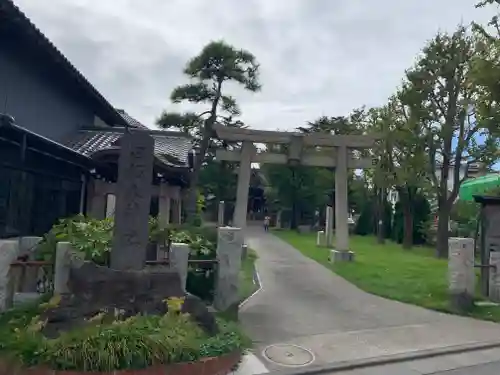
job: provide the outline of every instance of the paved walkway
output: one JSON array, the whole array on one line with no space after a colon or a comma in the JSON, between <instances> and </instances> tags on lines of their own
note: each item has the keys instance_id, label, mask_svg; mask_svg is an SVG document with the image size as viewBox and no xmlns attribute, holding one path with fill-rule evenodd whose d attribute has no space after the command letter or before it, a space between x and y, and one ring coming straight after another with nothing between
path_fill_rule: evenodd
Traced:
<instances>
[{"instance_id":1,"label":"paved walkway","mask_svg":"<svg viewBox=\"0 0 500 375\"><path fill-rule=\"evenodd\" d=\"M314 261L307 258L291 246L271 234L266 233L260 228L250 226L247 230L247 242L258 254L257 268L262 284L262 290L243 306L240 313L242 323L256 344L256 352L269 370L281 370L285 368L265 359L261 352L267 347L274 344L291 344L306 348L314 354L314 365L386 355L500 339L500 325L431 311L370 295L362 291ZM307 355L298 353L291 346L290 353L283 353L289 363L307 359Z\"/></svg>"}]
</instances>

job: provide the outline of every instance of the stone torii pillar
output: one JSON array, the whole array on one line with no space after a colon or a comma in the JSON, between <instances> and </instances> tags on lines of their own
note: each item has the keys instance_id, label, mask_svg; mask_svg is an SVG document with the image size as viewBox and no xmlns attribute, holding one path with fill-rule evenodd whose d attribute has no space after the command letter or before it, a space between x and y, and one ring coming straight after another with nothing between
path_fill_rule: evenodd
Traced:
<instances>
[{"instance_id":1,"label":"stone torii pillar","mask_svg":"<svg viewBox=\"0 0 500 375\"><path fill-rule=\"evenodd\" d=\"M335 171L335 250L342 252L349 251L349 239L348 216L348 191L347 158L347 146L342 146L337 148L337 165Z\"/></svg>"},{"instance_id":2,"label":"stone torii pillar","mask_svg":"<svg viewBox=\"0 0 500 375\"><path fill-rule=\"evenodd\" d=\"M171 200L171 196L170 187L167 183L163 182L160 184L159 201L159 212L158 216L159 220L160 228L166 228L170 224L171 216L170 218Z\"/></svg>"},{"instance_id":3,"label":"stone torii pillar","mask_svg":"<svg viewBox=\"0 0 500 375\"><path fill-rule=\"evenodd\" d=\"M251 175L251 167L252 159L256 152L253 142L245 141L242 146L238 177L236 199L236 204L233 217L233 227L245 229L246 225L250 179Z\"/></svg>"}]
</instances>

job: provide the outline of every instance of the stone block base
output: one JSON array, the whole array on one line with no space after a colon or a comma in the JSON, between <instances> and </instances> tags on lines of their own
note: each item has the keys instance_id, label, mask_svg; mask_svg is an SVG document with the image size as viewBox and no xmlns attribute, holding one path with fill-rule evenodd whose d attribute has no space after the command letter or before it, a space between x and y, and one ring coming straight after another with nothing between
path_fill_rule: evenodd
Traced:
<instances>
[{"instance_id":1,"label":"stone block base","mask_svg":"<svg viewBox=\"0 0 500 375\"><path fill-rule=\"evenodd\" d=\"M342 262L350 262L354 261L355 256L354 252L350 251L344 251L330 250L330 255L329 259L331 263Z\"/></svg>"},{"instance_id":2,"label":"stone block base","mask_svg":"<svg viewBox=\"0 0 500 375\"><path fill-rule=\"evenodd\" d=\"M473 309L474 305L474 297L471 295L467 293L457 293L451 292L450 295L450 300L451 308L456 311L463 312L467 312Z\"/></svg>"},{"instance_id":3,"label":"stone block base","mask_svg":"<svg viewBox=\"0 0 500 375\"><path fill-rule=\"evenodd\" d=\"M302 234L305 233L311 233L312 229L310 225L299 225L298 228L298 232Z\"/></svg>"}]
</instances>

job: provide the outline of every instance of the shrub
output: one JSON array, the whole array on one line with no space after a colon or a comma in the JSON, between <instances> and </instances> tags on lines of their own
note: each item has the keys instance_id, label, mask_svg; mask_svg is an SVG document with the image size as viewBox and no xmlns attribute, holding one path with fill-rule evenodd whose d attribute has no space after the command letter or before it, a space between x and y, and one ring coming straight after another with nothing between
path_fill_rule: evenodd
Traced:
<instances>
[{"instance_id":1,"label":"shrub","mask_svg":"<svg viewBox=\"0 0 500 375\"><path fill-rule=\"evenodd\" d=\"M168 301L169 311L165 316L134 316L124 320L115 319L105 323L101 314L89 319L86 325L62 334L56 338L46 338L41 332L45 323L38 317L45 307L41 305L36 309L30 310L30 315L24 314L23 319L12 319L0 335L0 352L2 356L14 359L26 367L42 366L57 370L98 372L128 369L141 369L157 364L166 364L195 361L205 357L217 356L243 350L249 346L249 341L234 324L218 320L220 332L215 336L210 337L204 332L185 314L181 314L182 299L172 299Z\"/></svg>"},{"instance_id":2,"label":"shrub","mask_svg":"<svg viewBox=\"0 0 500 375\"><path fill-rule=\"evenodd\" d=\"M109 258L112 245L114 220L110 218L102 220L98 220L80 215L74 217L61 220L45 235L36 257L41 260L51 261L55 259L56 242L65 241L70 242L76 250L80 252L85 260L90 260L100 265L109 265ZM160 230L157 218L151 217L149 221L149 237L152 242L169 244L173 242L186 243L190 245L191 250L190 259L203 260L216 259L217 228L191 226L187 225L172 225ZM188 292L206 301L212 302L215 285L215 269L199 266L190 266L186 286Z\"/></svg>"},{"instance_id":3,"label":"shrub","mask_svg":"<svg viewBox=\"0 0 500 375\"><path fill-rule=\"evenodd\" d=\"M113 227L114 223L112 219L98 220L86 217L81 214L71 218L62 219L56 224L52 228L45 236L37 253L38 258L49 261L55 258L56 243L65 241L69 242L73 245L74 249L80 252L86 260L91 260L100 265L105 265L109 263L109 256L113 233Z\"/></svg>"}]
</instances>

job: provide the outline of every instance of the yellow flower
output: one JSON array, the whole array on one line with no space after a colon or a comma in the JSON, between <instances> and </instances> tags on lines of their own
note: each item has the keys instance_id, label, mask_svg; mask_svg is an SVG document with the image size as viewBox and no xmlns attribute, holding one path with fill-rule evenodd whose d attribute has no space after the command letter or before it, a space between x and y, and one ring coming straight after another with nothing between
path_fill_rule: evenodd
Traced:
<instances>
[{"instance_id":1,"label":"yellow flower","mask_svg":"<svg viewBox=\"0 0 500 375\"><path fill-rule=\"evenodd\" d=\"M168 308L168 312L171 313L178 313L181 311L185 298L183 297L171 297L166 300L166 301Z\"/></svg>"}]
</instances>

